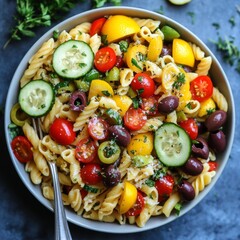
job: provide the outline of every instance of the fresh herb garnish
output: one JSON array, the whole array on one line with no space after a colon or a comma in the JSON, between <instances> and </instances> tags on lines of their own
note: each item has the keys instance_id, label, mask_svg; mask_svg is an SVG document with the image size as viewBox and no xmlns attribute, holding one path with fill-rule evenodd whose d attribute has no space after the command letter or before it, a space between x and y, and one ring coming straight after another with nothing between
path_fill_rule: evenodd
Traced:
<instances>
[{"instance_id":1,"label":"fresh herb garnish","mask_svg":"<svg viewBox=\"0 0 240 240\"><path fill-rule=\"evenodd\" d=\"M173 88L177 90L179 90L181 86L185 83L186 79L185 81L185 75L183 73L179 73L176 77L176 81L174 81L174 83L172 85Z\"/></svg>"},{"instance_id":2,"label":"fresh herb garnish","mask_svg":"<svg viewBox=\"0 0 240 240\"><path fill-rule=\"evenodd\" d=\"M15 17L16 23L14 27L12 28L9 40L5 43L4 48L8 45L10 41L15 40L21 40L23 36L34 37L36 28L42 26L50 26L54 20L61 18L63 14L68 12L80 1L76 0L44 0L40 1L30 0L16 0L16 13ZM92 5L95 7L103 7L106 3L110 3L116 5L121 5L122 1L120 0L92 0Z\"/></svg>"},{"instance_id":3,"label":"fresh herb garnish","mask_svg":"<svg viewBox=\"0 0 240 240\"><path fill-rule=\"evenodd\" d=\"M119 42L120 49L122 52L126 52L128 47L128 42L123 40Z\"/></svg>"},{"instance_id":4,"label":"fresh herb garnish","mask_svg":"<svg viewBox=\"0 0 240 240\"><path fill-rule=\"evenodd\" d=\"M141 66L139 66L137 60L133 58L132 57L131 62L132 64L141 70L142 70Z\"/></svg>"}]
</instances>

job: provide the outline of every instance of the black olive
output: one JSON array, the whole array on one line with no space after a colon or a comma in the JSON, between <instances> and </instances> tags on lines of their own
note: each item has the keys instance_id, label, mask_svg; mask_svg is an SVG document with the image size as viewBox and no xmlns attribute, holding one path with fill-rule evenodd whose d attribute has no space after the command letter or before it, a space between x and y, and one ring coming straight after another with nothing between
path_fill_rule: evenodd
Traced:
<instances>
[{"instance_id":1,"label":"black olive","mask_svg":"<svg viewBox=\"0 0 240 240\"><path fill-rule=\"evenodd\" d=\"M224 133L222 133L224 132L220 130L215 132L210 133L209 138L209 144L210 146L214 151L219 153L224 151L226 147L226 137Z\"/></svg>"},{"instance_id":2,"label":"black olive","mask_svg":"<svg viewBox=\"0 0 240 240\"><path fill-rule=\"evenodd\" d=\"M71 110L76 111L83 111L83 110L87 104L87 100L86 95L83 91L78 90L72 93L70 98L70 102L69 102Z\"/></svg>"},{"instance_id":3,"label":"black olive","mask_svg":"<svg viewBox=\"0 0 240 240\"><path fill-rule=\"evenodd\" d=\"M214 112L205 120L205 125L207 129L207 130L211 132L216 131L221 127L223 126L226 121L227 115L225 111L221 110L218 110Z\"/></svg>"},{"instance_id":4,"label":"black olive","mask_svg":"<svg viewBox=\"0 0 240 240\"><path fill-rule=\"evenodd\" d=\"M183 171L187 174L189 174L195 176L200 174L203 170L203 165L201 161L193 157L190 157L187 161L182 168Z\"/></svg>"},{"instance_id":5,"label":"black olive","mask_svg":"<svg viewBox=\"0 0 240 240\"><path fill-rule=\"evenodd\" d=\"M196 138L192 146L192 151L194 155L194 156L202 158L207 159L209 155L209 149L208 144L204 138L200 137L199 137L197 138Z\"/></svg>"},{"instance_id":6,"label":"black olive","mask_svg":"<svg viewBox=\"0 0 240 240\"><path fill-rule=\"evenodd\" d=\"M159 102L158 107L159 112L168 114L169 113L170 113L176 109L178 107L179 103L179 98L175 96L168 96L164 98Z\"/></svg>"},{"instance_id":7,"label":"black olive","mask_svg":"<svg viewBox=\"0 0 240 240\"><path fill-rule=\"evenodd\" d=\"M117 167L116 167L112 164L113 165L106 166L102 174L103 180L103 184L108 187L116 186L120 181L121 179L121 174Z\"/></svg>"},{"instance_id":8,"label":"black olive","mask_svg":"<svg viewBox=\"0 0 240 240\"><path fill-rule=\"evenodd\" d=\"M193 200L195 197L195 191L192 185L186 180L182 180L178 185L178 190L184 200L189 201Z\"/></svg>"},{"instance_id":9,"label":"black olive","mask_svg":"<svg viewBox=\"0 0 240 240\"><path fill-rule=\"evenodd\" d=\"M114 125L110 127L109 127L108 131L109 129L110 138L114 138L118 144L124 147L127 147L130 142L131 138L131 136L129 132L124 127L120 125Z\"/></svg>"}]
</instances>

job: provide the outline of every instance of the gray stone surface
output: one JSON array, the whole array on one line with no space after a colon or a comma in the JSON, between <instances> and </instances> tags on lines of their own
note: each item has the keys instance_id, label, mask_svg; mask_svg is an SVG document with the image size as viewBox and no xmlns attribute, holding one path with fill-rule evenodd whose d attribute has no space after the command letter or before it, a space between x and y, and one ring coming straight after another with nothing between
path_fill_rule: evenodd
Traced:
<instances>
[{"instance_id":1,"label":"gray stone surface","mask_svg":"<svg viewBox=\"0 0 240 240\"><path fill-rule=\"evenodd\" d=\"M240 108L239 101L239 95L240 75L231 67L223 61L222 57L213 44L209 40L217 40L218 36L217 31L222 37L231 35L236 38L235 43L240 49L240 43L239 39L240 33L240 13L237 13L236 4L240 5L239 0L221 0L217 1L195 0L184 6L174 6L165 1L145 0L123 0L123 5L139 7L155 11L162 9L165 15L179 22L192 31L213 51L222 65L229 80L234 96L236 107L237 118L235 139L230 158L222 175L212 190L197 206L188 213L174 221L162 227L149 231L133 234L122 235L101 233L92 231L70 224L70 227L73 239L103 239L110 238L116 240L120 239L143 240L168 239L215 240L231 240L240 239L240 174L239 154L240 156L239 117ZM3 126L3 114L1 114L0 145L1 154L0 167L0 240L43 240L54 239L54 217L53 213L43 207L31 194L25 187L18 176L12 164L6 147ZM13 16L15 12L15 0L6 1L0 0L0 30L1 34L0 43L0 105L4 106L7 92L11 79L17 66L26 52L32 45L48 28L40 28L35 38L26 38L19 42L12 42L4 51L2 47L8 38L9 30L14 23ZM62 18L66 18L80 12L90 9L91 7L90 1L84 4L79 4L67 15ZM228 20L234 15L236 26L232 27ZM218 31L213 27L212 23L220 23L220 28Z\"/></svg>"}]
</instances>

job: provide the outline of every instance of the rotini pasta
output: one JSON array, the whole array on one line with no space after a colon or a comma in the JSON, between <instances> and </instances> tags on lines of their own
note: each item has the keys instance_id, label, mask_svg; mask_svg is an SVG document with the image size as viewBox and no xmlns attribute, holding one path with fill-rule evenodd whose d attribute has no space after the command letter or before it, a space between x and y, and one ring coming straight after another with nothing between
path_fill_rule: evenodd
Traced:
<instances>
[{"instance_id":1,"label":"rotini pasta","mask_svg":"<svg viewBox=\"0 0 240 240\"><path fill-rule=\"evenodd\" d=\"M30 60L28 66L20 80L20 92L26 90L26 86L32 86L33 90L27 91L29 107L37 101L38 107L33 113L25 108L20 99L18 105L29 115L26 121L21 119L22 136L13 141L25 141L29 151L24 152L29 159L22 160L33 184L40 185L44 197L50 200L54 199L52 180L49 171L48 161L56 161L63 203L84 218L97 221L135 224L139 227L143 227L151 217L163 216L168 217L188 198L181 189L181 182L187 183L195 198L210 184L217 171L210 169L210 163L218 160L214 148L209 146L209 156L201 159L192 149L192 145L200 145L198 136L193 137L185 125L189 120L200 125L207 118L208 112L200 113L204 101L210 99L215 107L210 111L221 110L227 112L228 102L224 95L214 85L211 96L204 96L204 83L199 87L195 81L207 77L212 81L209 75L212 63L212 57L207 55L198 45L186 41L179 36L178 40L183 41L190 49L192 59L184 59L182 63L173 53L174 44L169 44L169 40L165 40L160 21L151 19L131 18L136 29L132 34L108 41L112 30L106 35L101 32L94 34L90 33L92 22L84 22L71 29L62 30L56 40L52 38L45 42ZM203 169L196 173L186 171L186 166L191 155ZM43 131L43 136L37 136L35 121L28 121L33 117L38 119L38 123ZM208 142L209 132L205 131L201 136ZM114 16L106 16L106 22L111 20ZM39 109L44 111L37 115ZM57 57L60 48L61 56Z\"/></svg>"}]
</instances>

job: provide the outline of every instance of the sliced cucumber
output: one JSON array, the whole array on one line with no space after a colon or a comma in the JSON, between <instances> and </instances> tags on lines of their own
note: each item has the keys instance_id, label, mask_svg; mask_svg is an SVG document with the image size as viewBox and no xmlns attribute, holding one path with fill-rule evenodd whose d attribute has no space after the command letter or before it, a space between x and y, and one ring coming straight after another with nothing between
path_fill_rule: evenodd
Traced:
<instances>
[{"instance_id":1,"label":"sliced cucumber","mask_svg":"<svg viewBox=\"0 0 240 240\"><path fill-rule=\"evenodd\" d=\"M79 78L83 76L88 72L89 72L93 65L94 55L92 50L90 46L86 43L82 41L74 40L70 40L66 42L65 42L58 47L55 51L53 55L53 67L57 74L64 78L75 79Z\"/></svg>"},{"instance_id":2,"label":"sliced cucumber","mask_svg":"<svg viewBox=\"0 0 240 240\"><path fill-rule=\"evenodd\" d=\"M160 161L167 166L170 166L175 167L183 165L188 159L191 153L191 146L192 146L190 138L188 134L179 126L173 123L165 123L159 127L155 134L154 144L157 155Z\"/></svg>"},{"instance_id":3,"label":"sliced cucumber","mask_svg":"<svg viewBox=\"0 0 240 240\"><path fill-rule=\"evenodd\" d=\"M52 107L54 103L55 97L54 91L52 85L49 83L43 80L35 80L31 81L27 84L21 89L20 88L19 96L18 100L22 110L29 115L33 117L39 117L44 115L51 110Z\"/></svg>"}]
</instances>

